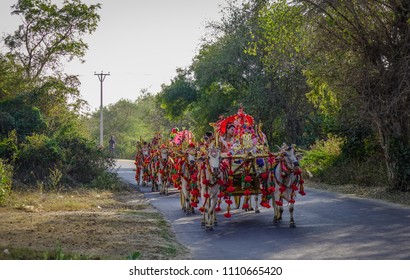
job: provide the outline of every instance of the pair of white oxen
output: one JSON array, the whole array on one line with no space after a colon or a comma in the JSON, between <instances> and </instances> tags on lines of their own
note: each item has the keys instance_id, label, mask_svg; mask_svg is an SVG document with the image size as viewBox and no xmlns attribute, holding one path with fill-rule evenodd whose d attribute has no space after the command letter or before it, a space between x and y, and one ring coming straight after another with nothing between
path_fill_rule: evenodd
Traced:
<instances>
[{"instance_id":1,"label":"pair of white oxen","mask_svg":"<svg viewBox=\"0 0 410 280\"><path fill-rule=\"evenodd\" d=\"M197 153L185 152L181 159L179 174L181 182L181 201L182 209L188 214L193 213L196 205L192 190L192 185L196 185L199 191L199 195L201 199L200 208L203 216L201 223L206 230L212 230L217 223L215 207L216 208L218 202L221 186L228 178L227 170L223 166L221 153L219 149L211 145L208 149L205 157L197 158ZM290 219L290 227L296 227L293 215L295 199L295 192L298 184L303 187L298 191L304 196L303 185L303 179L301 179L298 156L296 154L294 145L288 146L284 143L275 159L275 163L272 168L266 168L266 186L275 185L272 195L272 204L274 211L273 223L277 224L281 223L283 210L283 201L287 201L289 207ZM159 179L159 190L161 194L164 183ZM255 211L258 212L258 196L254 194L256 203ZM161 156L165 164L167 155L164 150ZM268 166L267 161L264 166Z\"/></svg>"},{"instance_id":2,"label":"pair of white oxen","mask_svg":"<svg viewBox=\"0 0 410 280\"><path fill-rule=\"evenodd\" d=\"M136 179L140 186L144 186L150 183L151 185L152 191L159 191L160 194L164 195L168 195L168 189L171 184L171 179L170 175L174 165L174 160L170 157L168 148L164 147L160 148L157 153L151 154L149 148L145 147L140 150L137 154L135 163L137 171L136 169L137 174Z\"/></svg>"}]
</instances>

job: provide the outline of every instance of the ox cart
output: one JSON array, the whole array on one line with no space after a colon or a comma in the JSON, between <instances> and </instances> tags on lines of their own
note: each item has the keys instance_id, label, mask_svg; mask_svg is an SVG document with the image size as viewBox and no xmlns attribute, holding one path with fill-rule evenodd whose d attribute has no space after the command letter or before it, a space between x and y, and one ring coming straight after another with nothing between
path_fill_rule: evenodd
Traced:
<instances>
[{"instance_id":1,"label":"ox cart","mask_svg":"<svg viewBox=\"0 0 410 280\"><path fill-rule=\"evenodd\" d=\"M259 212L259 206L267 208L274 207L274 216L273 221L276 225L281 221L284 201L288 202L291 217L289 226L296 227L293 218L293 208L297 191L304 196L303 181L294 145L288 146L284 143L277 153L270 152L266 136L262 131L260 124L256 124L253 117L247 114L240 108L236 114L221 119L217 122L211 124L214 129L214 141L207 150L207 160L203 162L199 172L202 206L199 210L204 213L203 223L206 229L212 230L217 221L215 213L222 210L221 205L226 202L226 210L224 217L229 218L232 214L232 208L241 208L246 211L252 211Z\"/></svg>"},{"instance_id":2,"label":"ox cart","mask_svg":"<svg viewBox=\"0 0 410 280\"><path fill-rule=\"evenodd\" d=\"M267 174L269 159L274 154L270 153L266 136L261 129L261 124L256 124L253 117L245 113L241 107L236 114L224 118L215 123L211 124L214 128L215 136L215 144L221 151L222 168L227 170L227 175L225 182L224 194L234 197L235 207L244 209L246 211L255 210L258 214L259 210L258 198L261 193L261 186L264 182L262 174ZM231 206L228 204L226 216L229 217ZM251 196L255 198L255 209L252 205ZM232 202L228 198L228 203Z\"/></svg>"}]
</instances>

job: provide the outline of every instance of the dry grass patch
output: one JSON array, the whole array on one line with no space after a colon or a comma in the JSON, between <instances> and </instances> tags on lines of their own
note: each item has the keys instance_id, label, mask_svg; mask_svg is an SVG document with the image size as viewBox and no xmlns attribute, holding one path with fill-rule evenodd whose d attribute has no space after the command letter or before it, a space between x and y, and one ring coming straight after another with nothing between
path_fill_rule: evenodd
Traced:
<instances>
[{"instance_id":1,"label":"dry grass patch","mask_svg":"<svg viewBox=\"0 0 410 280\"><path fill-rule=\"evenodd\" d=\"M6 207L0 208L0 259L44 259L58 257L63 252L67 258L84 259L126 259L133 255L138 255L140 259L189 259L188 250L178 243L168 224L161 215L144 199L142 194L132 189L115 193L107 191L83 190L50 193L30 192L13 193ZM7 250L8 254L3 252Z\"/></svg>"},{"instance_id":2,"label":"dry grass patch","mask_svg":"<svg viewBox=\"0 0 410 280\"><path fill-rule=\"evenodd\" d=\"M48 192L46 193L37 191L23 192L13 192L10 197L6 205L9 208L31 211L79 211L100 209L103 206L108 207L111 205L116 205L117 203L112 192L107 191L89 190L83 189L81 190L58 192Z\"/></svg>"}]
</instances>

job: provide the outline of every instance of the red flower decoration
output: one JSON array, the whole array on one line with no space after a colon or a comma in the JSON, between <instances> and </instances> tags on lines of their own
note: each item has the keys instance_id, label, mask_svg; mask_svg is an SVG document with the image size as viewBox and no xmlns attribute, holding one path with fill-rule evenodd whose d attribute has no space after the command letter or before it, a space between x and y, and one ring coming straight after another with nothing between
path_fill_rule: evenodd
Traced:
<instances>
[{"instance_id":1,"label":"red flower decoration","mask_svg":"<svg viewBox=\"0 0 410 280\"><path fill-rule=\"evenodd\" d=\"M264 180L267 180L268 176L268 173L266 172L261 174L260 173L260 177Z\"/></svg>"},{"instance_id":2,"label":"red flower decoration","mask_svg":"<svg viewBox=\"0 0 410 280\"><path fill-rule=\"evenodd\" d=\"M244 195L251 195L251 191L249 191L248 189L244 191Z\"/></svg>"},{"instance_id":3,"label":"red flower decoration","mask_svg":"<svg viewBox=\"0 0 410 280\"><path fill-rule=\"evenodd\" d=\"M248 203L244 203L242 209L249 209L249 204Z\"/></svg>"},{"instance_id":4,"label":"red flower decoration","mask_svg":"<svg viewBox=\"0 0 410 280\"><path fill-rule=\"evenodd\" d=\"M191 207L197 208L196 207L199 205L195 202L191 202L190 206L191 204Z\"/></svg>"},{"instance_id":5,"label":"red flower decoration","mask_svg":"<svg viewBox=\"0 0 410 280\"><path fill-rule=\"evenodd\" d=\"M244 179L245 182L249 183L253 180L251 176L249 175L247 175Z\"/></svg>"},{"instance_id":6,"label":"red flower decoration","mask_svg":"<svg viewBox=\"0 0 410 280\"><path fill-rule=\"evenodd\" d=\"M200 207L199 210L200 212L204 212L205 210L205 208L204 207Z\"/></svg>"},{"instance_id":7,"label":"red flower decoration","mask_svg":"<svg viewBox=\"0 0 410 280\"><path fill-rule=\"evenodd\" d=\"M231 199L226 199L225 202L229 205L231 205L233 203Z\"/></svg>"},{"instance_id":8,"label":"red flower decoration","mask_svg":"<svg viewBox=\"0 0 410 280\"><path fill-rule=\"evenodd\" d=\"M304 184L305 181L302 179L300 179L299 182L300 184Z\"/></svg>"},{"instance_id":9,"label":"red flower decoration","mask_svg":"<svg viewBox=\"0 0 410 280\"><path fill-rule=\"evenodd\" d=\"M294 199L290 199L289 202L290 203L294 204L295 202L295 200Z\"/></svg>"},{"instance_id":10,"label":"red flower decoration","mask_svg":"<svg viewBox=\"0 0 410 280\"><path fill-rule=\"evenodd\" d=\"M232 187L228 187L227 190L227 192L231 193L235 191L235 188L231 186Z\"/></svg>"},{"instance_id":11,"label":"red flower decoration","mask_svg":"<svg viewBox=\"0 0 410 280\"><path fill-rule=\"evenodd\" d=\"M223 215L227 218L231 218L232 215L228 212Z\"/></svg>"},{"instance_id":12,"label":"red flower decoration","mask_svg":"<svg viewBox=\"0 0 410 280\"><path fill-rule=\"evenodd\" d=\"M221 207L219 206L218 206L215 208L215 212L220 212L221 211Z\"/></svg>"},{"instance_id":13,"label":"red flower decoration","mask_svg":"<svg viewBox=\"0 0 410 280\"><path fill-rule=\"evenodd\" d=\"M281 201L275 201L276 205L281 206L283 206L283 202Z\"/></svg>"},{"instance_id":14,"label":"red flower decoration","mask_svg":"<svg viewBox=\"0 0 410 280\"><path fill-rule=\"evenodd\" d=\"M279 190L281 193L285 192L286 191L286 187L282 186L281 186Z\"/></svg>"},{"instance_id":15,"label":"red flower decoration","mask_svg":"<svg viewBox=\"0 0 410 280\"><path fill-rule=\"evenodd\" d=\"M218 195L218 198L221 198L225 196L224 192L220 192Z\"/></svg>"},{"instance_id":16,"label":"red flower decoration","mask_svg":"<svg viewBox=\"0 0 410 280\"><path fill-rule=\"evenodd\" d=\"M274 193L275 191L275 187L269 187L268 189L269 193Z\"/></svg>"},{"instance_id":17,"label":"red flower decoration","mask_svg":"<svg viewBox=\"0 0 410 280\"><path fill-rule=\"evenodd\" d=\"M209 198L210 197L209 193L206 193L202 196L205 198Z\"/></svg>"},{"instance_id":18,"label":"red flower decoration","mask_svg":"<svg viewBox=\"0 0 410 280\"><path fill-rule=\"evenodd\" d=\"M298 192L303 196L307 194L302 190Z\"/></svg>"}]
</instances>

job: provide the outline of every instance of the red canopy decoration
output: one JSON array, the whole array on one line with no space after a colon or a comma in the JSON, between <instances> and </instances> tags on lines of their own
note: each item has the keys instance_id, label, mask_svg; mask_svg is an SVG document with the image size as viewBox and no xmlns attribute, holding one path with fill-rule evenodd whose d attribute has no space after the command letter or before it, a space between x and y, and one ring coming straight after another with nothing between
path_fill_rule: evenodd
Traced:
<instances>
[{"instance_id":1,"label":"red canopy decoration","mask_svg":"<svg viewBox=\"0 0 410 280\"><path fill-rule=\"evenodd\" d=\"M243 111L243 107L241 106L236 114L223 118L223 116L219 117L222 118L214 124L219 134L224 135L226 132L226 126L231 123L235 125L236 129L240 130L242 131L245 125L248 126L253 126L254 122L254 118Z\"/></svg>"}]
</instances>

